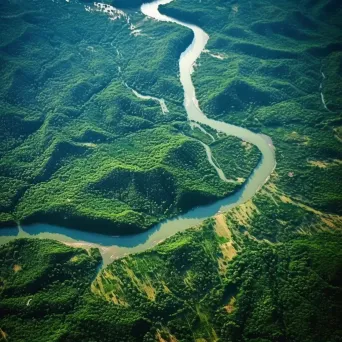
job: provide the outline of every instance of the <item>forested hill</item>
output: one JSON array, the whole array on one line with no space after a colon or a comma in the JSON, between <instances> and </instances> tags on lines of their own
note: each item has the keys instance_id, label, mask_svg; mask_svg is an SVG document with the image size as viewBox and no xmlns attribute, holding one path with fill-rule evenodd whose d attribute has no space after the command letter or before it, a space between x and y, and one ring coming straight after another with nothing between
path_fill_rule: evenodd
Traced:
<instances>
[{"instance_id":1,"label":"forested hill","mask_svg":"<svg viewBox=\"0 0 342 342\"><path fill-rule=\"evenodd\" d=\"M247 234L241 234L235 225L227 227L225 219L222 215L198 228L177 235L150 251L116 261L101 272L93 283L99 263L97 252L71 248L49 240L17 240L0 248L0 331L3 341L171 341L261 341L265 342L282 341L310 342L315 341L339 341L341 336L342 277L341 233L327 232L298 236L280 244L272 244L266 241L252 239Z\"/></svg>"},{"instance_id":2,"label":"forested hill","mask_svg":"<svg viewBox=\"0 0 342 342\"><path fill-rule=\"evenodd\" d=\"M0 341L56 341L262 342L340 342L342 338L342 255L341 251L342 205L342 69L341 28L342 2L334 0L304 1L239 0L175 0L160 11L200 26L210 35L207 48L202 54L192 75L201 108L210 117L269 135L275 147L277 166L266 184L247 202L207 220L204 224L173 236L151 250L119 259L101 270L100 251L72 248L50 240L18 239L0 247ZM227 177L246 179L257 164L261 154L250 145L233 138L214 135L215 141L198 129L190 129L183 106L183 92L177 75L179 55L193 38L191 32L177 25L149 20L126 4L124 13L130 17L131 28L122 12L115 21L88 2L41 1L0 2L0 174L0 224L42 221L113 233L136 232L198 204L212 202L238 189L220 181L207 159L201 141L207 143ZM138 99L129 87L143 94L164 99L170 113L163 114L158 102Z\"/></svg>"},{"instance_id":3,"label":"forested hill","mask_svg":"<svg viewBox=\"0 0 342 342\"><path fill-rule=\"evenodd\" d=\"M120 10L104 4L57 1L48 1L41 4L30 0L23 2L2 2L0 6L0 57L1 61L0 90L0 226L40 222L50 223L109 234L126 234L140 232L163 220L202 204L210 203L237 190L259 162L260 154L255 147L246 149L238 139L223 137L211 140L197 128L189 129L183 103L183 91L178 78L178 58L193 39L193 32L169 23L156 23L135 10ZM208 144L229 179L235 180L236 184L222 182L207 159L205 149L199 140ZM165 100L166 112L157 101L139 98L133 91ZM227 154L223 159L219 153L224 148Z\"/></svg>"},{"instance_id":4,"label":"forested hill","mask_svg":"<svg viewBox=\"0 0 342 342\"><path fill-rule=\"evenodd\" d=\"M342 110L342 60L341 29L342 3L338 1L279 1L275 3L263 0L235 2L231 1L201 1L201 5L194 1L177 0L161 8L162 12L189 22L193 22L203 28L210 36L207 46L207 53L202 54L193 77L198 99L202 109L208 116L267 134L271 137L276 148L277 169L275 183L293 197L309 206L332 213L341 214L342 187L339 179L342 172L341 118Z\"/></svg>"}]
</instances>

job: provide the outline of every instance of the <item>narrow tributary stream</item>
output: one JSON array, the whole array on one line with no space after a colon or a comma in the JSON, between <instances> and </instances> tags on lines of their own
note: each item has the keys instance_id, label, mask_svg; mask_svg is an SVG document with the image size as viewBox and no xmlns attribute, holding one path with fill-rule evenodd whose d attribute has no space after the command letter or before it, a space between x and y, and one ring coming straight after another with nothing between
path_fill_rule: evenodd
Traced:
<instances>
[{"instance_id":1,"label":"narrow tributary stream","mask_svg":"<svg viewBox=\"0 0 342 342\"><path fill-rule=\"evenodd\" d=\"M101 250L105 266L114 259L129 254L143 251L153 247L159 242L173 235L178 232L199 224L219 211L225 211L250 199L262 186L268 179L276 165L274 150L271 139L264 135L254 133L246 129L209 118L200 110L191 77L194 64L204 50L209 37L202 29L194 25L185 23L170 17L161 14L158 9L160 5L169 3L173 0L160 0L142 5L141 10L146 16L161 21L168 21L191 29L194 34L193 42L181 55L179 62L181 83L184 89L184 104L189 121L208 126L219 133L237 137L256 146L262 154L261 160L249 178L237 192L210 205L198 207L173 219L166 220L147 231L143 233L127 236L109 236L45 224L37 224L21 227L0 229L0 245L16 238L27 237L48 238L60 241L73 246L84 247L97 247Z\"/></svg>"}]
</instances>

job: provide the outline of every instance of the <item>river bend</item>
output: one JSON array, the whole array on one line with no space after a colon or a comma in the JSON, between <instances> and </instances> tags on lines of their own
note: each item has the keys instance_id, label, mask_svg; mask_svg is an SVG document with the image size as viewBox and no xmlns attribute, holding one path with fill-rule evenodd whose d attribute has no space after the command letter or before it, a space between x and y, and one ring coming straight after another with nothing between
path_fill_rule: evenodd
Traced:
<instances>
[{"instance_id":1,"label":"river bend","mask_svg":"<svg viewBox=\"0 0 342 342\"><path fill-rule=\"evenodd\" d=\"M143 233L127 236L109 236L45 224L36 224L28 226L13 228L0 228L0 245L16 238L26 237L47 238L57 240L72 246L83 247L99 247L106 266L114 259L133 253L145 251L178 232L199 224L219 211L226 211L231 208L247 201L257 192L268 179L276 165L274 149L271 139L264 135L254 133L244 128L208 118L200 109L191 77L194 64L204 50L209 37L202 29L194 25L183 22L160 13L159 6L169 3L173 0L158 0L151 3L143 4L141 8L142 13L149 17L159 21L165 21L180 25L192 30L194 34L194 38L190 46L181 54L179 62L180 74L180 80L184 90L184 105L190 122L207 125L219 133L237 137L254 145L261 151L262 157L258 165L243 186L235 193L210 205L198 207L177 217L163 222Z\"/></svg>"}]
</instances>

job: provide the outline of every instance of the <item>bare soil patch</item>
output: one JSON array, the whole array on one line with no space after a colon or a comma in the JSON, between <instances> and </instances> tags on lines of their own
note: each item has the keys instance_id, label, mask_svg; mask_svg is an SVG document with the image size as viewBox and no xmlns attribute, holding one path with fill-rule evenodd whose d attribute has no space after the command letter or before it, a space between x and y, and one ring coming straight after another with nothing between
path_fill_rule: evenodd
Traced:
<instances>
[{"instance_id":1,"label":"bare soil patch","mask_svg":"<svg viewBox=\"0 0 342 342\"><path fill-rule=\"evenodd\" d=\"M16 273L22 270L22 266L21 266L17 264L16 263L13 267L13 271Z\"/></svg>"}]
</instances>

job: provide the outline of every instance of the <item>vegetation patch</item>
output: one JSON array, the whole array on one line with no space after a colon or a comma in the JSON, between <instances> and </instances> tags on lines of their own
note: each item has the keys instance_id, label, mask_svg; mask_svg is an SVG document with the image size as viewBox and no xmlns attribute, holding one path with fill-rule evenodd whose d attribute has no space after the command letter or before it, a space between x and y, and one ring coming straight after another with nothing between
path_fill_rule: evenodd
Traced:
<instances>
[{"instance_id":1,"label":"vegetation patch","mask_svg":"<svg viewBox=\"0 0 342 342\"><path fill-rule=\"evenodd\" d=\"M13 267L13 271L16 273L22 270L22 266L21 266L17 264L16 263Z\"/></svg>"},{"instance_id":2,"label":"vegetation patch","mask_svg":"<svg viewBox=\"0 0 342 342\"><path fill-rule=\"evenodd\" d=\"M175 235L148 251L120 259L100 270L101 258L98 250L72 248L50 240L18 239L0 247L0 340L7 341L202 341L258 342L289 341L340 341L342 321L341 184L342 137L341 124L342 92L341 43L341 4L337 1L285 1L259 0L235 3L218 0L178 0L161 7L162 12L202 27L210 36L206 52L202 54L192 75L201 109L210 117L271 136L278 165L269 180L251 200L205 221L203 225ZM201 204L210 203L235 191L241 185L223 183L207 160L202 142L207 145L228 179L246 180L262 156L256 148L235 138L218 135L207 127L190 127L183 106L183 91L177 75L179 57L193 38L191 31L177 25L147 19L137 10L143 0L115 0L113 5L124 8L124 15L116 20L98 11L87 0L80 3L60 1L40 3L39 9L34 1L6 3L0 7L0 172L0 226L18 222L47 222L113 234L137 233L162 220ZM162 116L159 103L138 98L130 89L164 100L169 112Z\"/></svg>"}]
</instances>

